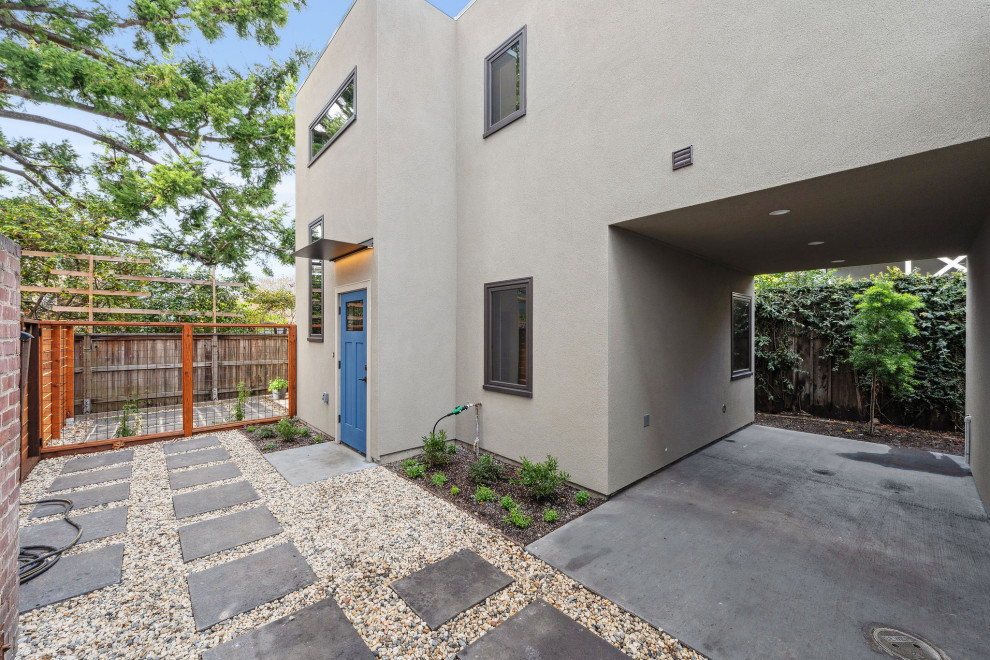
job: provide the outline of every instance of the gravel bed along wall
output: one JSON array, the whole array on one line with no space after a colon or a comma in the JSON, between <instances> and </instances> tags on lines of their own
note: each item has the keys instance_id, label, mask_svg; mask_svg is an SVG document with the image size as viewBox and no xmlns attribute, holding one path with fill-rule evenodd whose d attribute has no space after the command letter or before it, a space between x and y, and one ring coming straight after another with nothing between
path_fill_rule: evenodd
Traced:
<instances>
[{"instance_id":1,"label":"gravel bed along wall","mask_svg":"<svg viewBox=\"0 0 990 660\"><path fill-rule=\"evenodd\" d=\"M160 443L135 447L127 532L71 550L78 553L107 544L125 542L123 583L21 616L21 659L28 660L57 657L100 658L198 658L201 651L332 595L373 652L384 658L448 658L536 598L542 598L635 658L701 658L698 654L547 565L484 524L384 468L375 467L297 488L291 488L240 432L215 433L262 499L176 522L172 509L168 476ZM289 541L295 544L318 576L316 584L196 633L185 575ZM391 582L463 548L470 548L514 578L514 584L433 632L389 588ZM253 507L265 503L284 528L281 534L187 563L182 561L177 531L178 526ZM43 460L30 476L23 489L22 500L41 498L67 458ZM31 509L22 507L22 525ZM176 492L191 492L205 487L199 486Z\"/></svg>"}]
</instances>

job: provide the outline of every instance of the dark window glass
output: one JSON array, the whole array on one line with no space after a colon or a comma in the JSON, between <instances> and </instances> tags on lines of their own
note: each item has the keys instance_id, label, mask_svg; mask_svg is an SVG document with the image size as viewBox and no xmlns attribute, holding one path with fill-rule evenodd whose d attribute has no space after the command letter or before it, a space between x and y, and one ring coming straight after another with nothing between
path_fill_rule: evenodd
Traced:
<instances>
[{"instance_id":1,"label":"dark window glass","mask_svg":"<svg viewBox=\"0 0 990 660\"><path fill-rule=\"evenodd\" d=\"M355 103L356 99L356 70L335 94L333 98L310 128L310 156L311 160L316 158L355 117L356 111Z\"/></svg>"},{"instance_id":2,"label":"dark window glass","mask_svg":"<svg viewBox=\"0 0 990 660\"><path fill-rule=\"evenodd\" d=\"M346 331L363 331L364 319L364 305L363 301L354 301L346 303Z\"/></svg>"},{"instance_id":3,"label":"dark window glass","mask_svg":"<svg viewBox=\"0 0 990 660\"><path fill-rule=\"evenodd\" d=\"M488 56L485 63L485 137L525 114L526 110L526 28L524 27Z\"/></svg>"},{"instance_id":4,"label":"dark window glass","mask_svg":"<svg viewBox=\"0 0 990 660\"><path fill-rule=\"evenodd\" d=\"M731 321L732 325L731 348L731 366L733 379L752 375L752 301L750 297L737 294L732 294L732 308Z\"/></svg>"},{"instance_id":5,"label":"dark window glass","mask_svg":"<svg viewBox=\"0 0 990 660\"><path fill-rule=\"evenodd\" d=\"M323 307L324 291L323 279L324 273L324 262L320 259L311 259L309 263L310 305L309 338L323 339L323 329L324 311ZM322 218L309 225L309 242L312 243L323 238L323 220Z\"/></svg>"},{"instance_id":6,"label":"dark window glass","mask_svg":"<svg viewBox=\"0 0 990 660\"><path fill-rule=\"evenodd\" d=\"M532 279L524 279L485 285L486 318L485 367L486 371L485 388L519 394L532 395Z\"/></svg>"}]
</instances>

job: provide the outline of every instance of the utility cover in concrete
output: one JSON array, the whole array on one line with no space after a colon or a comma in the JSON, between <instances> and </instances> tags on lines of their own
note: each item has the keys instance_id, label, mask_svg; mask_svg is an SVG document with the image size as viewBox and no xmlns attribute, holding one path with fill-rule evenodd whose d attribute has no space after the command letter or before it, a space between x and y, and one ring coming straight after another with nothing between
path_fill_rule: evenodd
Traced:
<instances>
[{"instance_id":1,"label":"utility cover in concrete","mask_svg":"<svg viewBox=\"0 0 990 660\"><path fill-rule=\"evenodd\" d=\"M471 551L465 549L391 584L392 588L418 616L422 618L430 629L435 630L451 619L481 602L493 594L511 584L513 579Z\"/></svg>"},{"instance_id":2,"label":"utility cover in concrete","mask_svg":"<svg viewBox=\"0 0 990 660\"><path fill-rule=\"evenodd\" d=\"M300 486L374 466L374 463L368 463L362 455L337 443L326 442L298 448L269 453L264 456L286 480L292 486Z\"/></svg>"},{"instance_id":3,"label":"utility cover in concrete","mask_svg":"<svg viewBox=\"0 0 990 660\"><path fill-rule=\"evenodd\" d=\"M508 658L521 658L545 660L572 660L578 658L593 658L597 660L626 659L626 655L544 601L537 599L475 642L460 651L456 656L462 660L502 660Z\"/></svg>"},{"instance_id":4,"label":"utility cover in concrete","mask_svg":"<svg viewBox=\"0 0 990 660\"><path fill-rule=\"evenodd\" d=\"M61 474L67 474L80 471L109 466L129 462L133 459L134 449L128 449L126 450L96 453L92 455L74 458L66 462L62 470Z\"/></svg>"},{"instance_id":5,"label":"utility cover in concrete","mask_svg":"<svg viewBox=\"0 0 990 660\"><path fill-rule=\"evenodd\" d=\"M70 499L73 503L73 512L78 510L102 505L117 501L126 500L129 496L130 486L128 482L88 489L60 495L56 494L48 496L43 499ZM36 518L64 512L64 507L59 504L45 504L36 506L29 518Z\"/></svg>"},{"instance_id":6,"label":"utility cover in concrete","mask_svg":"<svg viewBox=\"0 0 990 660\"><path fill-rule=\"evenodd\" d=\"M316 576L293 544L284 544L207 569L189 574L188 579L192 608L197 631L202 631L220 622L301 589L315 581Z\"/></svg>"},{"instance_id":7,"label":"utility cover in concrete","mask_svg":"<svg viewBox=\"0 0 990 660\"><path fill-rule=\"evenodd\" d=\"M173 496L173 505L176 517L180 519L228 507L253 501L258 499L258 495L248 481L239 481L233 483Z\"/></svg>"},{"instance_id":8,"label":"utility cover in concrete","mask_svg":"<svg viewBox=\"0 0 990 660\"><path fill-rule=\"evenodd\" d=\"M203 653L202 660L268 660L272 658L291 658L295 660L358 660L376 657L368 648L332 598L327 598L290 615L253 630Z\"/></svg>"},{"instance_id":9,"label":"utility cover in concrete","mask_svg":"<svg viewBox=\"0 0 990 660\"><path fill-rule=\"evenodd\" d=\"M166 458L166 467L170 470L226 460L231 457L224 447L215 447L207 449L181 454L171 455Z\"/></svg>"},{"instance_id":10,"label":"utility cover in concrete","mask_svg":"<svg viewBox=\"0 0 990 660\"><path fill-rule=\"evenodd\" d=\"M82 534L76 545L122 533L126 530L127 514L127 505L100 511L78 515L69 514L73 521L82 526ZM49 522L19 528L19 546L38 545L47 545L59 548L63 547L72 541L78 532L75 527L60 518Z\"/></svg>"},{"instance_id":11,"label":"utility cover in concrete","mask_svg":"<svg viewBox=\"0 0 990 660\"><path fill-rule=\"evenodd\" d=\"M173 442L162 445L164 454L167 456L172 454L220 446L217 436L207 435L209 436L199 436L177 442Z\"/></svg>"},{"instance_id":12,"label":"utility cover in concrete","mask_svg":"<svg viewBox=\"0 0 990 660\"><path fill-rule=\"evenodd\" d=\"M132 469L132 465L122 465L94 471L61 476L55 479L48 491L53 492L130 478Z\"/></svg>"},{"instance_id":13,"label":"utility cover in concrete","mask_svg":"<svg viewBox=\"0 0 990 660\"><path fill-rule=\"evenodd\" d=\"M19 585L19 613L24 612L79 596L120 582L121 578L124 544L117 544L98 549L63 557L50 569L29 582Z\"/></svg>"},{"instance_id":14,"label":"utility cover in concrete","mask_svg":"<svg viewBox=\"0 0 990 660\"><path fill-rule=\"evenodd\" d=\"M210 483L242 476L241 470L233 463L229 462L175 473L170 473L169 477L171 489L176 490Z\"/></svg>"},{"instance_id":15,"label":"utility cover in concrete","mask_svg":"<svg viewBox=\"0 0 990 660\"><path fill-rule=\"evenodd\" d=\"M183 558L186 562L224 550L278 534L283 530L266 506L259 507L184 526L178 529Z\"/></svg>"}]
</instances>

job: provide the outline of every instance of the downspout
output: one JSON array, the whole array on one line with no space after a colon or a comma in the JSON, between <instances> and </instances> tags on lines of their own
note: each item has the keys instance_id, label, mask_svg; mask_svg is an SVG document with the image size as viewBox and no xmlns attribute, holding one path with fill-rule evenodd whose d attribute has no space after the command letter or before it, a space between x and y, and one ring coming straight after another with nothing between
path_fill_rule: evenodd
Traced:
<instances>
[{"instance_id":1,"label":"downspout","mask_svg":"<svg viewBox=\"0 0 990 660\"><path fill-rule=\"evenodd\" d=\"M968 414L964 419L965 438L964 455L965 464L970 466L971 444L971 428L972 416Z\"/></svg>"}]
</instances>

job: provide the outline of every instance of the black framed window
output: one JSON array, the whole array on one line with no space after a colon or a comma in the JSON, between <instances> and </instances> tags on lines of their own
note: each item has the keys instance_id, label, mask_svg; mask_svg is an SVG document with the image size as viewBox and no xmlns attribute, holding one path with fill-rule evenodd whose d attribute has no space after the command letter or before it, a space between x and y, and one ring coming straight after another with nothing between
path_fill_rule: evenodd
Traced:
<instances>
[{"instance_id":1,"label":"black framed window","mask_svg":"<svg viewBox=\"0 0 990 660\"><path fill-rule=\"evenodd\" d=\"M325 265L322 259L309 259L309 340L314 341L322 341L324 336L324 275ZM322 238L324 233L324 219L322 216L309 225L308 232L309 243L312 243Z\"/></svg>"},{"instance_id":2,"label":"black framed window","mask_svg":"<svg viewBox=\"0 0 990 660\"><path fill-rule=\"evenodd\" d=\"M484 136L486 137L526 114L526 25L485 58L485 115Z\"/></svg>"},{"instance_id":3,"label":"black framed window","mask_svg":"<svg viewBox=\"0 0 990 660\"><path fill-rule=\"evenodd\" d=\"M752 297L733 292L731 306L731 378L734 379L747 377L752 375Z\"/></svg>"},{"instance_id":4,"label":"black framed window","mask_svg":"<svg viewBox=\"0 0 990 660\"><path fill-rule=\"evenodd\" d=\"M329 102L321 111L319 115L309 127L310 157L310 165L318 158L356 118L356 67L336 91Z\"/></svg>"},{"instance_id":5,"label":"black framed window","mask_svg":"<svg viewBox=\"0 0 990 660\"><path fill-rule=\"evenodd\" d=\"M532 372L532 340L533 278L523 278L486 284L484 293L485 313L485 376L484 389L532 397L533 386Z\"/></svg>"}]
</instances>

